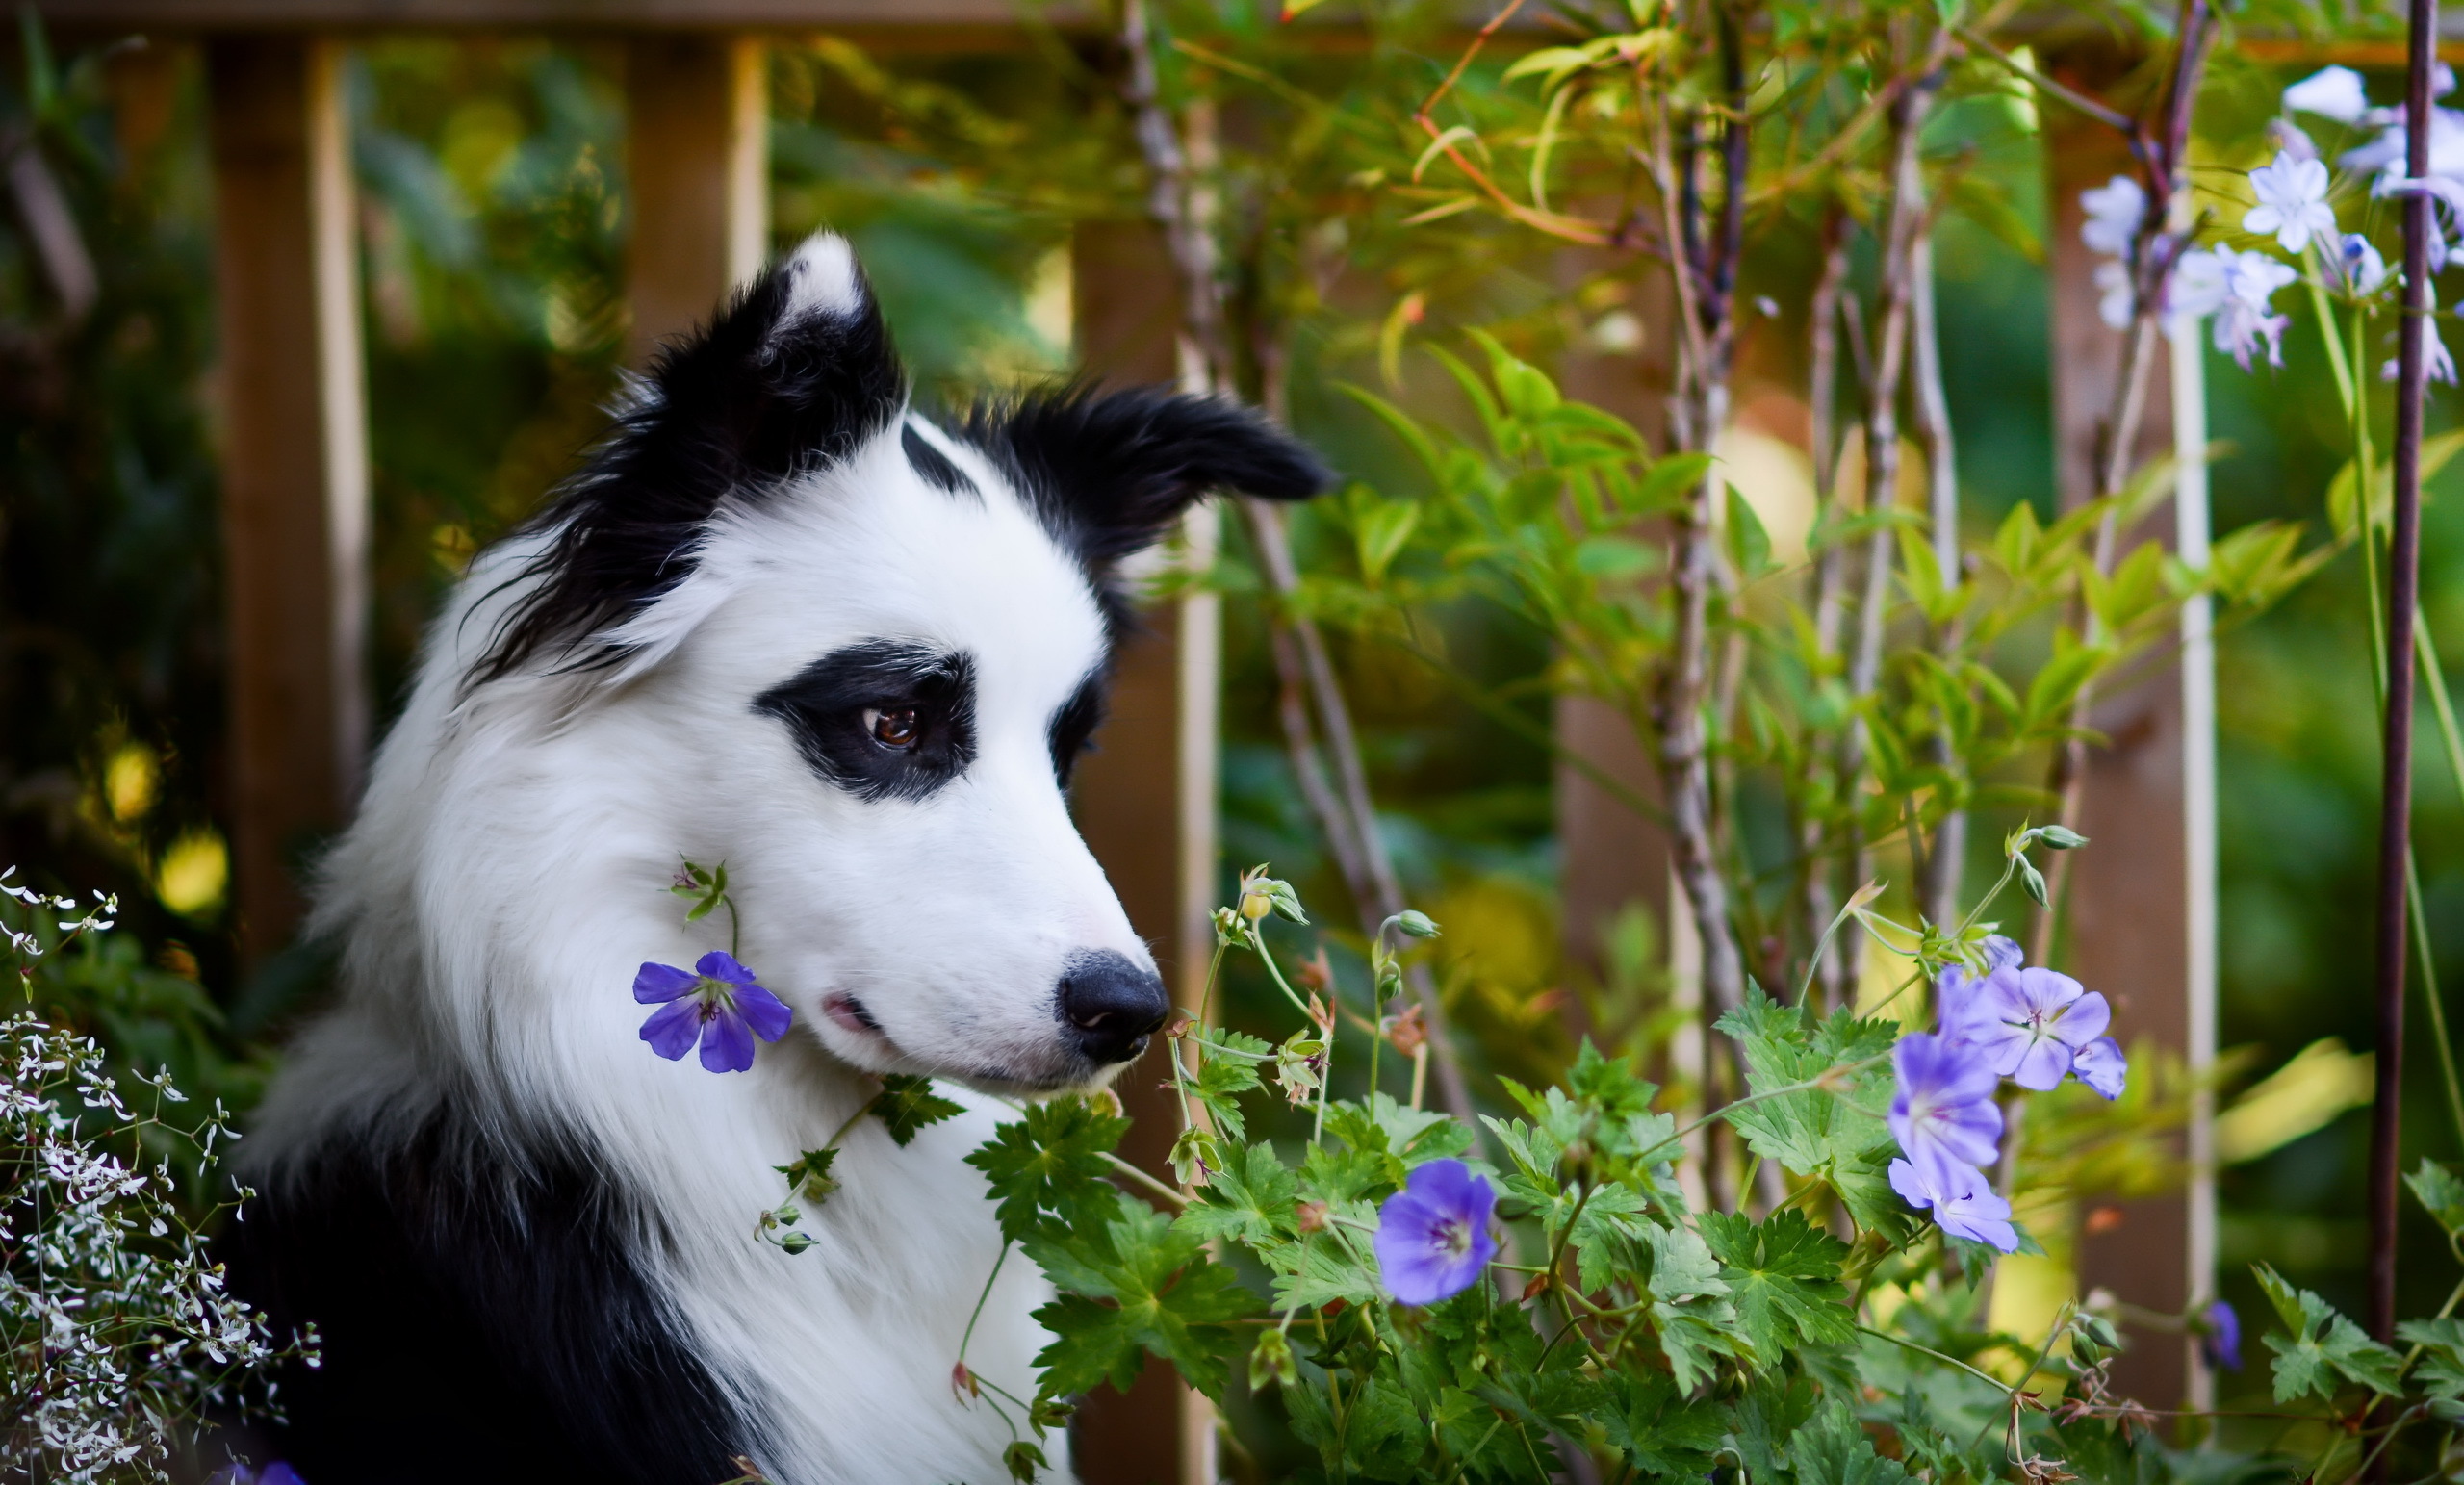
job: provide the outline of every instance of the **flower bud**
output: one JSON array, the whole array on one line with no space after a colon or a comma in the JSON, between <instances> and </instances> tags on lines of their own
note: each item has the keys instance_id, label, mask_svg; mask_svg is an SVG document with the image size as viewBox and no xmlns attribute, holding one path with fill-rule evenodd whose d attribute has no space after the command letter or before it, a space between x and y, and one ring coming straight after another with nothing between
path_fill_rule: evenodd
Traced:
<instances>
[{"instance_id":1,"label":"flower bud","mask_svg":"<svg viewBox=\"0 0 2464 1485\"><path fill-rule=\"evenodd\" d=\"M1287 1338L1279 1328L1263 1330L1252 1352L1249 1368L1249 1384L1252 1391L1261 1391L1272 1384L1289 1384L1298 1381L1297 1368Z\"/></svg>"},{"instance_id":2,"label":"flower bud","mask_svg":"<svg viewBox=\"0 0 2464 1485\"><path fill-rule=\"evenodd\" d=\"M1048 1467L1045 1457L1037 1445L1025 1440L1016 1440L1008 1446L1003 1452L1003 1463L1012 1479L1019 1485L1032 1485L1041 1471Z\"/></svg>"},{"instance_id":3,"label":"flower bud","mask_svg":"<svg viewBox=\"0 0 2464 1485\"><path fill-rule=\"evenodd\" d=\"M1216 934L1216 940L1219 947L1240 947L1244 941L1241 932L1242 920L1240 914L1230 908L1219 908L1213 912L1212 919Z\"/></svg>"},{"instance_id":4,"label":"flower bud","mask_svg":"<svg viewBox=\"0 0 2464 1485\"><path fill-rule=\"evenodd\" d=\"M2039 828L2033 832L2041 843L2050 849L2066 850L2078 848L2088 843L2088 838L2062 825L2056 824Z\"/></svg>"},{"instance_id":5,"label":"flower bud","mask_svg":"<svg viewBox=\"0 0 2464 1485\"><path fill-rule=\"evenodd\" d=\"M1305 1236L1323 1230L1327 1224L1328 1205L1324 1201L1300 1201L1296 1208L1296 1228L1298 1233Z\"/></svg>"},{"instance_id":6,"label":"flower bud","mask_svg":"<svg viewBox=\"0 0 2464 1485\"><path fill-rule=\"evenodd\" d=\"M1213 1137L1202 1129L1192 1127L1184 1130L1174 1142L1168 1158L1177 1181L1184 1186L1193 1188L1203 1187L1220 1163Z\"/></svg>"},{"instance_id":7,"label":"flower bud","mask_svg":"<svg viewBox=\"0 0 2464 1485\"><path fill-rule=\"evenodd\" d=\"M2022 858L2017 864L2022 885L2029 897L2040 907L2049 908L2049 894L2047 884L2041 873L2031 863Z\"/></svg>"},{"instance_id":8,"label":"flower bud","mask_svg":"<svg viewBox=\"0 0 2464 1485\"><path fill-rule=\"evenodd\" d=\"M969 1397L980 1396L980 1388L973 1373L962 1360L954 1365L951 1375L951 1384L954 1394L962 1394Z\"/></svg>"},{"instance_id":9,"label":"flower bud","mask_svg":"<svg viewBox=\"0 0 2464 1485\"><path fill-rule=\"evenodd\" d=\"M778 1241L778 1245L789 1255L799 1254L814 1245L814 1240L807 1233L800 1231L789 1231Z\"/></svg>"},{"instance_id":10,"label":"flower bud","mask_svg":"<svg viewBox=\"0 0 2464 1485\"><path fill-rule=\"evenodd\" d=\"M1387 920L1389 924L1407 935L1418 938L1433 938L1440 935L1440 927L1424 913L1414 909L1407 909Z\"/></svg>"}]
</instances>

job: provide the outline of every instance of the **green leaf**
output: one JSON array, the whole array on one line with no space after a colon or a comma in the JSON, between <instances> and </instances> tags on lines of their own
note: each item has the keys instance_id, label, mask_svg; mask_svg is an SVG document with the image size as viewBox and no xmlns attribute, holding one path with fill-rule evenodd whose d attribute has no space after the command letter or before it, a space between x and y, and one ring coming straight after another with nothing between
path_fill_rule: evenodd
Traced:
<instances>
[{"instance_id":1,"label":"green leaf","mask_svg":"<svg viewBox=\"0 0 2464 1485\"><path fill-rule=\"evenodd\" d=\"M921 1129L964 1113L962 1105L934 1093L932 1080L922 1077L890 1074L883 1076L883 1091L873 1100L869 1112L883 1123L896 1145L903 1147L911 1143Z\"/></svg>"},{"instance_id":2,"label":"green leaf","mask_svg":"<svg viewBox=\"0 0 2464 1485\"><path fill-rule=\"evenodd\" d=\"M1024 1247L1065 1294L1036 1314L1056 1338L1036 1360L1046 1370L1041 1390L1058 1395L1084 1391L1102 1379L1124 1391L1140 1368L1139 1349L1167 1360L1191 1383L1219 1401L1229 1374L1226 1358L1242 1349L1241 1338L1230 1322L1256 1312L1257 1302L1227 1267L1204 1258L1204 1242L1137 1198L1116 1192L1112 1218L1096 1230L1030 1239Z\"/></svg>"},{"instance_id":3,"label":"green leaf","mask_svg":"<svg viewBox=\"0 0 2464 1485\"><path fill-rule=\"evenodd\" d=\"M1012 1480L1020 1485L1032 1485L1040 1472L1048 1467L1048 1461L1039 1447L1031 1441L1015 1440L1006 1447L1002 1455L1004 1466Z\"/></svg>"},{"instance_id":4,"label":"green leaf","mask_svg":"<svg viewBox=\"0 0 2464 1485\"><path fill-rule=\"evenodd\" d=\"M1732 484L1726 487L1726 542L1731 559L1742 579L1750 581L1763 574L1771 565L1771 541L1767 530L1751 504L1736 487Z\"/></svg>"},{"instance_id":5,"label":"green leaf","mask_svg":"<svg viewBox=\"0 0 2464 1485\"><path fill-rule=\"evenodd\" d=\"M1364 582L1373 587L1380 585L1388 569L1404 547L1421 519L1422 507L1416 501L1391 500L1378 503L1362 512L1356 520L1354 529L1357 556Z\"/></svg>"},{"instance_id":6,"label":"green leaf","mask_svg":"<svg viewBox=\"0 0 2464 1485\"><path fill-rule=\"evenodd\" d=\"M1228 1030L1209 1033L1193 1032L1191 1038L1201 1047L1198 1070L1191 1090L1204 1104L1218 1131L1234 1142L1245 1140L1245 1119L1236 1095L1261 1088L1257 1057L1271 1055L1272 1045L1254 1036Z\"/></svg>"},{"instance_id":7,"label":"green leaf","mask_svg":"<svg viewBox=\"0 0 2464 1485\"><path fill-rule=\"evenodd\" d=\"M2404 1179L2423 1206L2439 1223L2451 1240L2464 1232L2464 1182L2451 1168L2424 1158L2416 1170Z\"/></svg>"},{"instance_id":8,"label":"green leaf","mask_svg":"<svg viewBox=\"0 0 2464 1485\"><path fill-rule=\"evenodd\" d=\"M1737 1319L1718 1264L1701 1236L1688 1229L1654 1226L1644 1229L1654 1259L1648 1286L1651 1317L1678 1385L1689 1392L1711 1376L1717 1357L1753 1354L1737 1329Z\"/></svg>"},{"instance_id":9,"label":"green leaf","mask_svg":"<svg viewBox=\"0 0 2464 1485\"><path fill-rule=\"evenodd\" d=\"M1852 1343L1856 1333L1839 1269L1849 1251L1838 1240L1813 1226L1800 1212L1788 1208L1758 1225L1742 1215L1704 1214L1700 1220L1704 1239L1720 1262L1741 1327L1761 1362L1767 1367L1800 1346Z\"/></svg>"},{"instance_id":10,"label":"green leaf","mask_svg":"<svg viewBox=\"0 0 2464 1485\"><path fill-rule=\"evenodd\" d=\"M1620 1370L1609 1378L1611 1404L1602 1421L1610 1442L1624 1452L1642 1479L1683 1479L1707 1477L1729 1430L1728 1408L1711 1402L1695 1402L1667 1375L1655 1370Z\"/></svg>"},{"instance_id":11,"label":"green leaf","mask_svg":"<svg viewBox=\"0 0 2464 1485\"><path fill-rule=\"evenodd\" d=\"M2402 1322L2397 1328L2398 1338L2424 1347L2425 1353L2413 1375L2433 1396L2449 1399L2464 1399L2464 1320L2453 1317Z\"/></svg>"},{"instance_id":12,"label":"green leaf","mask_svg":"<svg viewBox=\"0 0 2464 1485\"><path fill-rule=\"evenodd\" d=\"M1894 1220L1901 1210L1884 1175L1895 1146L1882 1118L1869 1111L1886 1099L1887 1069L1878 1063L1899 1035L1896 1021L1861 1020L1844 1009L1818 1022L1803 1010L1780 1006L1757 988L1749 988L1746 1003L1721 1018L1717 1028L1740 1041L1747 1060L1749 1090L1757 1094L1812 1080L1846 1064L1873 1063L1853 1075L1840 1075L1834 1088L1817 1088L1767 1097L1734 1110L1727 1117L1756 1152L1801 1176L1821 1176L1837 1192L1860 1225L1872 1226Z\"/></svg>"},{"instance_id":13,"label":"green leaf","mask_svg":"<svg viewBox=\"0 0 2464 1485\"><path fill-rule=\"evenodd\" d=\"M1597 1109L1604 1119L1622 1123L1631 1114L1648 1114L1658 1087L1638 1076L1627 1060L1605 1058L1586 1036L1565 1079L1567 1089L1577 1101Z\"/></svg>"},{"instance_id":14,"label":"green leaf","mask_svg":"<svg viewBox=\"0 0 2464 1485\"><path fill-rule=\"evenodd\" d=\"M1114 1168L1107 1158L1129 1128L1129 1120L1106 1114L1087 1098L1072 1096L1029 1105L1022 1120L998 1126L991 1139L965 1158L987 1175L1004 1237L1020 1242L1040 1228L1047 1212L1066 1223L1099 1218L1116 1193L1106 1179Z\"/></svg>"},{"instance_id":15,"label":"green leaf","mask_svg":"<svg viewBox=\"0 0 2464 1485\"><path fill-rule=\"evenodd\" d=\"M775 1167L786 1179L791 1191L817 1209L839 1188L840 1183L830 1172L837 1151L834 1147L818 1151L804 1152L796 1161L786 1165Z\"/></svg>"},{"instance_id":16,"label":"green leaf","mask_svg":"<svg viewBox=\"0 0 2464 1485\"><path fill-rule=\"evenodd\" d=\"M1298 1189L1297 1176L1283 1165L1270 1144L1261 1141L1243 1150L1236 1148L1226 1157L1224 1166L1180 1215L1177 1225L1206 1241L1230 1240L1255 1246L1272 1242L1292 1230Z\"/></svg>"},{"instance_id":17,"label":"green leaf","mask_svg":"<svg viewBox=\"0 0 2464 1485\"><path fill-rule=\"evenodd\" d=\"M2295 1289L2266 1264L2253 1265L2253 1271L2290 1336L2269 1332L2265 1344L2278 1354L2272 1368L2275 1400L2287 1403L2308 1393L2332 1402L2340 1376L2389 1396L2400 1391L2400 1360L2394 1351L2376 1342L2312 1292Z\"/></svg>"},{"instance_id":18,"label":"green leaf","mask_svg":"<svg viewBox=\"0 0 2464 1485\"><path fill-rule=\"evenodd\" d=\"M1821 1407L1808 1424L1791 1434L1788 1454L1793 1463L1796 1485L1900 1485L1911 1478L1903 1465L1879 1454L1845 1402L1834 1398Z\"/></svg>"}]
</instances>

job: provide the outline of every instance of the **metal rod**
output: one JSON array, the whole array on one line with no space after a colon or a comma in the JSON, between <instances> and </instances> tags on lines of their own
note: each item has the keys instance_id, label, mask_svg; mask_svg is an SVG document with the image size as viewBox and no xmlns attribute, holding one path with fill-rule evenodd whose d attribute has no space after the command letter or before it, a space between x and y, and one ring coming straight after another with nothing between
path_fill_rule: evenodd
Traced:
<instances>
[{"instance_id":1,"label":"metal rod","mask_svg":"<svg viewBox=\"0 0 2464 1485\"><path fill-rule=\"evenodd\" d=\"M2382 1342L2392 1340L2395 1319L2399 1161L2407 916L2405 866L2409 841L2410 775L2416 664L2414 627L2418 594L2420 464L2426 363L2430 202L2417 191L2403 200L2404 275L2400 331L2387 602L2388 669L2383 736L2381 818L2375 922L2377 1033L2370 1170L2371 1260L2369 1285L2369 1330ZM2427 176L2437 8L2434 0L2411 0L2407 101L2407 174L2416 181Z\"/></svg>"}]
</instances>

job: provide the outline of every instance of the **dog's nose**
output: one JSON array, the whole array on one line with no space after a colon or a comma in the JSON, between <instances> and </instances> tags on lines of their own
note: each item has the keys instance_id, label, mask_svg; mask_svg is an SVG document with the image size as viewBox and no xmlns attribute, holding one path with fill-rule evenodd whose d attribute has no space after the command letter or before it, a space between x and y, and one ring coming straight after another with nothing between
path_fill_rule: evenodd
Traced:
<instances>
[{"instance_id":1,"label":"dog's nose","mask_svg":"<svg viewBox=\"0 0 2464 1485\"><path fill-rule=\"evenodd\" d=\"M1071 962L1059 984L1059 1012L1080 1053L1099 1065L1129 1061L1143 1051L1148 1036L1164 1023L1171 1008L1160 976L1139 967L1118 952L1107 951L1085 956Z\"/></svg>"}]
</instances>

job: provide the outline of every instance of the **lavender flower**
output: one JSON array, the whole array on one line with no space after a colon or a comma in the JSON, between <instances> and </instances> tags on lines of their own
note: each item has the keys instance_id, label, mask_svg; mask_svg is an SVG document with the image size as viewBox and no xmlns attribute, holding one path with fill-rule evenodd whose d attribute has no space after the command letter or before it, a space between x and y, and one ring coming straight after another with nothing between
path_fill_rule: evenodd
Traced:
<instances>
[{"instance_id":1,"label":"lavender flower","mask_svg":"<svg viewBox=\"0 0 2464 1485\"><path fill-rule=\"evenodd\" d=\"M2293 254L2304 250L2314 236L2332 240L2336 225L2333 209L2325 203L2329 177L2326 166L2315 159L2297 159L2291 152L2279 150L2272 165L2251 171L2249 179L2259 204L2245 215L2243 229L2257 234L2273 234L2281 249Z\"/></svg>"},{"instance_id":2,"label":"lavender flower","mask_svg":"<svg viewBox=\"0 0 2464 1485\"><path fill-rule=\"evenodd\" d=\"M2387 271L2383 258L2366 237L2356 233L2344 235L2335 251L2328 255L2328 265L2339 286L2350 296L2364 297L2375 292L2386 281Z\"/></svg>"},{"instance_id":3,"label":"lavender flower","mask_svg":"<svg viewBox=\"0 0 2464 1485\"><path fill-rule=\"evenodd\" d=\"M1987 978L2001 971L2020 967L2024 956L2017 942L2002 935L1988 935L1981 946L1985 973L1972 975L1961 964L1946 965L1937 976L1936 989L1938 1030L1949 1039L1964 1027L1975 1004L1975 996Z\"/></svg>"},{"instance_id":4,"label":"lavender flower","mask_svg":"<svg viewBox=\"0 0 2464 1485\"><path fill-rule=\"evenodd\" d=\"M2074 1057L2072 1071L2084 1083L2107 1100L2118 1098L2125 1089L2128 1063L2125 1055L2115 1038L2103 1036L2078 1049Z\"/></svg>"},{"instance_id":5,"label":"lavender flower","mask_svg":"<svg viewBox=\"0 0 2464 1485\"><path fill-rule=\"evenodd\" d=\"M1938 1225L1947 1234L1990 1245L2005 1254L2015 1251L2019 1243L2009 1202L1995 1195L1981 1171L1959 1164L1939 1172L1926 1173L1906 1159L1894 1159L1887 1171L1892 1188L1914 1208L1931 1210Z\"/></svg>"},{"instance_id":6,"label":"lavender flower","mask_svg":"<svg viewBox=\"0 0 2464 1485\"><path fill-rule=\"evenodd\" d=\"M2435 318L2425 324L2426 378L2454 386L2458 380L2456 364L2436 329ZM2381 380L2392 382L2397 379L2400 369L2400 358L2391 358L2381 367ZM2434 286L2426 297L2430 309L2435 310ZM2432 233L2435 242L2440 234Z\"/></svg>"},{"instance_id":7,"label":"lavender flower","mask_svg":"<svg viewBox=\"0 0 2464 1485\"><path fill-rule=\"evenodd\" d=\"M2136 288L2132 269L2126 262L2116 260L2099 263L2092 273L2092 282L2098 293L2098 317L2110 328L2120 330L2128 329L2136 312Z\"/></svg>"},{"instance_id":8,"label":"lavender flower","mask_svg":"<svg viewBox=\"0 0 2464 1485\"><path fill-rule=\"evenodd\" d=\"M2104 186L2083 192L2080 200L2088 218L2081 227L2081 240L2092 252L2126 258L2146 211L2145 191L2137 180L2118 173Z\"/></svg>"},{"instance_id":9,"label":"lavender flower","mask_svg":"<svg viewBox=\"0 0 2464 1485\"><path fill-rule=\"evenodd\" d=\"M1912 1163L1938 1174L1951 1167L1989 1165L1997 1157L1996 1143L2005 1124L2002 1112L1993 1099L2000 1080L1987 1061L1970 1045L1923 1032L1902 1037L1893 1053L1899 1087L1887 1117L1891 1132Z\"/></svg>"},{"instance_id":10,"label":"lavender flower","mask_svg":"<svg viewBox=\"0 0 2464 1485\"><path fill-rule=\"evenodd\" d=\"M1475 1176L1461 1161L1445 1159L1424 1164L1410 1171L1405 1188L1388 1198L1381 1208L1373 1244L1386 1289L1398 1301L1409 1305L1429 1305L1457 1294L1475 1283L1499 1248L1488 1229L1497 1194L1486 1178Z\"/></svg>"},{"instance_id":11,"label":"lavender flower","mask_svg":"<svg viewBox=\"0 0 2464 1485\"><path fill-rule=\"evenodd\" d=\"M208 1477L208 1485L304 1485L304 1481L287 1462L278 1460L270 1462L261 1470L252 1469L245 1461L235 1461Z\"/></svg>"},{"instance_id":12,"label":"lavender flower","mask_svg":"<svg viewBox=\"0 0 2464 1485\"><path fill-rule=\"evenodd\" d=\"M2111 1011L2103 995L2087 991L2072 978L2044 968L2015 968L1996 971L1980 985L1955 1035L1974 1047L1993 1071L2034 1090L2049 1090L2072 1070L2079 1050L2105 1034Z\"/></svg>"},{"instance_id":13,"label":"lavender flower","mask_svg":"<svg viewBox=\"0 0 2464 1485\"><path fill-rule=\"evenodd\" d=\"M2348 66L2330 65L2285 89L2281 100L2286 111L2309 113L2347 125L2358 124L2370 108L2362 75Z\"/></svg>"},{"instance_id":14,"label":"lavender flower","mask_svg":"<svg viewBox=\"0 0 2464 1485\"><path fill-rule=\"evenodd\" d=\"M2320 157L2317 145L2307 133L2289 119L2279 118L2269 121L2267 135L2278 150L2297 160L2316 160Z\"/></svg>"},{"instance_id":15,"label":"lavender flower","mask_svg":"<svg viewBox=\"0 0 2464 1485\"><path fill-rule=\"evenodd\" d=\"M663 1005L642 1026L640 1036L660 1057L677 1061L699 1040L701 1064L716 1073L748 1070L755 1058L754 1037L775 1043L791 1025L791 1011L757 982L753 973L725 951L713 951L700 958L692 971L649 961L640 966L632 990L638 1003Z\"/></svg>"},{"instance_id":16,"label":"lavender flower","mask_svg":"<svg viewBox=\"0 0 2464 1485\"><path fill-rule=\"evenodd\" d=\"M2220 309L2228 294L2226 267L2216 250L2195 247L2182 253L2175 262L2167 285L2164 328L2169 337L2178 341L2195 335L2198 323Z\"/></svg>"},{"instance_id":17,"label":"lavender flower","mask_svg":"<svg viewBox=\"0 0 2464 1485\"><path fill-rule=\"evenodd\" d=\"M2201 1312L2196 1322L2201 1353L2211 1369L2241 1370L2240 1346L2241 1335L2237 1313L2228 1303L2220 1299L2212 1303Z\"/></svg>"}]
</instances>

